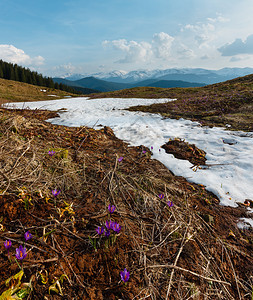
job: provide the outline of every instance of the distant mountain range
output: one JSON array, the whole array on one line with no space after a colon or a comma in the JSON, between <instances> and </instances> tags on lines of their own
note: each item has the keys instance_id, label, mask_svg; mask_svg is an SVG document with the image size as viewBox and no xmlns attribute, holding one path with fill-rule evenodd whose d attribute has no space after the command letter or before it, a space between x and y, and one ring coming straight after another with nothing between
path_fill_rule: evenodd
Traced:
<instances>
[{"instance_id":1,"label":"distant mountain range","mask_svg":"<svg viewBox=\"0 0 253 300\"><path fill-rule=\"evenodd\" d=\"M94 77L88 77L78 80L71 80L60 78L53 78L54 82L61 83L75 88L80 91L83 88L87 88L96 92L104 92L120 90L129 88L149 86L152 87L170 88L173 87L198 87L206 85L204 84L191 82L187 82L179 80L170 80L150 79L133 83L125 83L115 82L104 80L98 79Z\"/></svg>"},{"instance_id":2,"label":"distant mountain range","mask_svg":"<svg viewBox=\"0 0 253 300\"><path fill-rule=\"evenodd\" d=\"M112 91L135 87L146 86L166 88L177 87L197 87L229 80L235 78L251 74L253 73L253 68L225 68L218 70L211 70L199 68L184 68L182 69L176 69L154 70L150 71L146 70L140 70L128 72L122 71L115 71L107 73L97 73L89 75L73 74L67 74L59 78L53 78L54 82L57 82L78 88L88 88L97 92L103 92Z\"/></svg>"},{"instance_id":3,"label":"distant mountain range","mask_svg":"<svg viewBox=\"0 0 253 300\"><path fill-rule=\"evenodd\" d=\"M73 87L77 89L82 88L88 88L94 91L94 93L97 92L103 92L119 90L128 88L129 86L128 84L111 82L95 78L96 77L87 77L77 80L71 80L60 78L53 78L54 82L60 83Z\"/></svg>"}]
</instances>

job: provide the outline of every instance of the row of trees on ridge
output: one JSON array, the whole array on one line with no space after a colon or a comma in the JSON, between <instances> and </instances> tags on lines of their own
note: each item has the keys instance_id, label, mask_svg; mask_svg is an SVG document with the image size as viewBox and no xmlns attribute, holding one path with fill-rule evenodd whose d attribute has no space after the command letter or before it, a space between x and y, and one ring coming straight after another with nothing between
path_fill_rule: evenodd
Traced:
<instances>
[{"instance_id":1,"label":"row of trees on ridge","mask_svg":"<svg viewBox=\"0 0 253 300\"><path fill-rule=\"evenodd\" d=\"M16 64L9 63L2 60L0 60L0 78L17 81L39 86L62 90L68 92L72 93L79 94L82 92L78 91L71 87L63 84L54 83L53 79L49 77L44 77L43 75L29 69L30 68L25 68L20 66Z\"/></svg>"}]
</instances>

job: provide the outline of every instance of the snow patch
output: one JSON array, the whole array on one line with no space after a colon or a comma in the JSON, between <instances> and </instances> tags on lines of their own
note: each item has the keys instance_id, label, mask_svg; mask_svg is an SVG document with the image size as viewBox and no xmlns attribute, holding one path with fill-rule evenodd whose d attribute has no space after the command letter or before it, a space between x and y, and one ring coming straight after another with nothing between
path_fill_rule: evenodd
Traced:
<instances>
[{"instance_id":1,"label":"snow patch","mask_svg":"<svg viewBox=\"0 0 253 300\"><path fill-rule=\"evenodd\" d=\"M220 200L221 204L236 207L236 202L243 202L248 198L252 198L253 192L252 176L253 170L253 133L247 133L239 131L235 132L231 132L222 128L215 128L203 127L199 123L186 120L164 119L160 115L140 112L130 112L123 109L136 105L144 105L172 101L168 99L98 99L90 100L87 98L74 98L70 100L68 99L23 103L16 103L15 106L20 108L25 107L41 109L58 110L64 107L68 110L60 113L60 118L50 119L50 123L71 126L87 126L97 128L101 125L111 127L115 133L117 137L135 146L144 145L149 148L153 147L153 159L159 160L176 175L183 176L189 181L204 185L208 191L213 192ZM207 166L194 171L192 164L184 160L177 159L172 155L166 154L164 150L159 147L175 137L183 139L187 142L195 145L206 152Z\"/></svg>"}]
</instances>

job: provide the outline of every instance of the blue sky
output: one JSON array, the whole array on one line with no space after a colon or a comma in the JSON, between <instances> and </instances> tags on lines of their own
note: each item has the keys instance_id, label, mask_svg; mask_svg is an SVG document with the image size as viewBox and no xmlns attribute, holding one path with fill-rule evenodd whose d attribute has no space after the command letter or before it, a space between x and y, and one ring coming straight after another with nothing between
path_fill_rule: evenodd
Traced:
<instances>
[{"instance_id":1,"label":"blue sky","mask_svg":"<svg viewBox=\"0 0 253 300\"><path fill-rule=\"evenodd\" d=\"M219 69L225 67L253 67L253 0L247 0L146 0L24 0L0 0L0 59L19 64L41 72L45 75L56 76L68 73L90 74L115 70L160 69L172 68L199 67L210 69Z\"/></svg>"}]
</instances>

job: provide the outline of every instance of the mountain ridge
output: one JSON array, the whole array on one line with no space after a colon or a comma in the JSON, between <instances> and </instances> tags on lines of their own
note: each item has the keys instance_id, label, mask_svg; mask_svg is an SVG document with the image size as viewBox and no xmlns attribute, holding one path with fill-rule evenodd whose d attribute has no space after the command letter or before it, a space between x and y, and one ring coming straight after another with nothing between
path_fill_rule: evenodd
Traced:
<instances>
[{"instance_id":1,"label":"mountain ridge","mask_svg":"<svg viewBox=\"0 0 253 300\"><path fill-rule=\"evenodd\" d=\"M243 76L248 75L253 73L253 68L224 68L217 70L213 70L201 68L176 68L166 69L144 70L136 70L128 72L121 70L117 70L110 72L102 72L90 74L66 74L60 77L62 78L75 81L87 77L95 77L95 78L112 82L123 83L134 83L148 79L171 80L180 80L200 83L211 84L220 82Z\"/></svg>"},{"instance_id":2,"label":"mountain ridge","mask_svg":"<svg viewBox=\"0 0 253 300\"><path fill-rule=\"evenodd\" d=\"M104 80L98 79L92 76L89 77L86 77L79 80L72 81L70 80L59 78L53 78L53 80L59 84L63 83L62 84L81 89L82 88L94 90L94 92L107 92L114 91L131 88L138 87L159 87L163 88L180 87L198 87L206 85L205 83L191 82L179 80L169 80L149 79L141 81L134 83L128 83L130 84L124 83L112 82Z\"/></svg>"}]
</instances>

